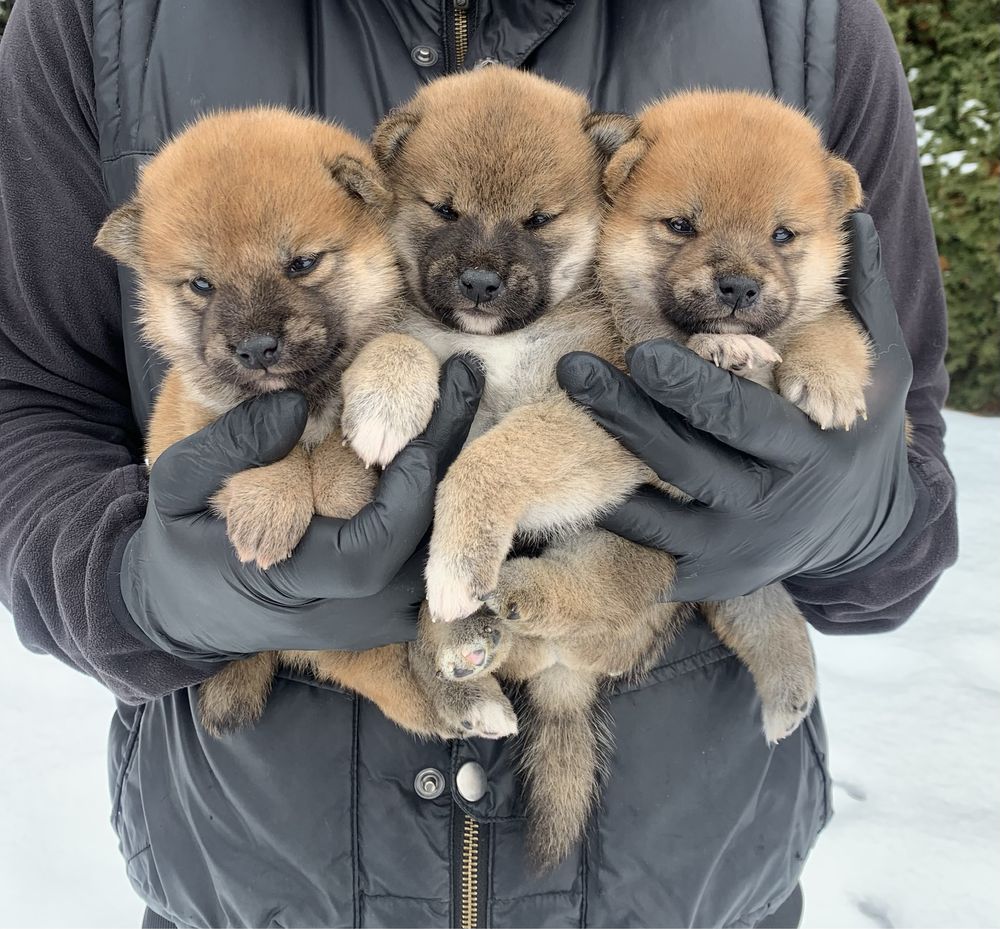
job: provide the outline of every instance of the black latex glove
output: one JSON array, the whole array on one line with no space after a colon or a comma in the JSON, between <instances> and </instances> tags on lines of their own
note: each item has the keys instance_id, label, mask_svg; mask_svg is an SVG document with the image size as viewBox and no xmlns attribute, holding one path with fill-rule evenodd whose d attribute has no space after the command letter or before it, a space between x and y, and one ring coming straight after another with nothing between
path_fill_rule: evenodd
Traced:
<instances>
[{"instance_id":1,"label":"black latex glove","mask_svg":"<svg viewBox=\"0 0 1000 929\"><path fill-rule=\"evenodd\" d=\"M291 557L266 571L239 561L226 535L225 524L208 509L209 502L231 474L281 459L294 447L306 424L305 398L293 391L274 393L245 402L199 432L167 449L151 468L147 515L124 549L119 587L132 620L145 636L161 648L188 660L214 660L274 649L361 649L414 638L417 610L424 594L423 569L436 485L466 440L481 395L484 379L477 366L455 356L443 366L439 405L426 431L404 449L385 470L372 503L349 521L316 516Z\"/></svg>"},{"instance_id":2,"label":"black latex glove","mask_svg":"<svg viewBox=\"0 0 1000 929\"><path fill-rule=\"evenodd\" d=\"M913 511L915 493L909 472L904 434L905 403L913 371L886 280L881 270L877 233L868 214L851 217L851 255L845 295L870 333L877 355L866 397L869 418L847 431L822 431L803 412L773 392L712 365L674 342L660 339L638 345L627 356L631 379L596 357L579 352L563 357L558 380L574 399L589 407L595 418L664 479L694 497L696 502L684 505L646 487L604 520L605 527L636 542L676 554L679 563L676 583L666 595L676 601L721 600L748 593L779 579L831 578L865 566L887 550L904 532Z\"/></svg>"}]
</instances>

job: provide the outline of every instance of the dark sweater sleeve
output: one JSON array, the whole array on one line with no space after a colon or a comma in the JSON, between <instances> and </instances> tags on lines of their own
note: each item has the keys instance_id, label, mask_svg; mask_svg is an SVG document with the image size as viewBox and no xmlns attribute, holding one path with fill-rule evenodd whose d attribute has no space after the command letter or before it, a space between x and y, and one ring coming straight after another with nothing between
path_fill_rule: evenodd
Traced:
<instances>
[{"instance_id":1,"label":"dark sweater sleeve","mask_svg":"<svg viewBox=\"0 0 1000 929\"><path fill-rule=\"evenodd\" d=\"M121 546L142 519L146 504L146 473L139 457L125 369L119 292L114 264L96 253L91 243L108 208L101 177L95 126L90 9L85 0L34 0L15 4L0 51L0 324L0 598L10 609L21 640L32 651L47 652L103 682L122 700L137 702L175 690L206 676L127 633L114 617L112 601Z\"/></svg>"},{"instance_id":2,"label":"dark sweater sleeve","mask_svg":"<svg viewBox=\"0 0 1000 929\"><path fill-rule=\"evenodd\" d=\"M943 362L947 341L947 314L934 237L919 163L912 103L893 37L875 0L840 0L835 98L830 129L830 145L857 168L881 242L883 263L915 372L906 404L915 431L908 460L918 499L908 527L892 549L860 571L822 582L785 582L813 625L823 632L882 632L897 627L917 610L941 574L957 557L955 486L944 455L944 423L940 412L948 392L948 376Z\"/></svg>"}]
</instances>

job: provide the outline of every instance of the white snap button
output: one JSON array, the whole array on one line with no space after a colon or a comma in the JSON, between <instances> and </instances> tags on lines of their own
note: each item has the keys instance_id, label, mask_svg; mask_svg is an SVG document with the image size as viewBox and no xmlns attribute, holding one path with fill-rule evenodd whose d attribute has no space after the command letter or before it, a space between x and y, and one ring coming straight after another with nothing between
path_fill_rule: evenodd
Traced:
<instances>
[{"instance_id":1,"label":"white snap button","mask_svg":"<svg viewBox=\"0 0 1000 929\"><path fill-rule=\"evenodd\" d=\"M485 772L481 765L475 762L466 762L459 769L456 776L456 787L461 797L469 802L477 802L487 793L487 781Z\"/></svg>"}]
</instances>

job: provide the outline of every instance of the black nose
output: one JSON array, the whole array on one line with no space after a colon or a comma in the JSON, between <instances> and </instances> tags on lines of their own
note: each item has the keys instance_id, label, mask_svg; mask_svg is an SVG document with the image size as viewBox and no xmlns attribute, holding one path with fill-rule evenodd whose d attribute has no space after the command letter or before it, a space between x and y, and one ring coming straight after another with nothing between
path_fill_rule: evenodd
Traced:
<instances>
[{"instance_id":1,"label":"black nose","mask_svg":"<svg viewBox=\"0 0 1000 929\"><path fill-rule=\"evenodd\" d=\"M248 369L265 369L276 364L280 357L281 343L279 339L271 335L252 335L236 345L234 351L240 363Z\"/></svg>"},{"instance_id":2,"label":"black nose","mask_svg":"<svg viewBox=\"0 0 1000 929\"><path fill-rule=\"evenodd\" d=\"M736 310L744 309L753 305L759 296L760 286L758 282L750 278L742 276L725 276L716 279L716 289L719 299L725 304Z\"/></svg>"},{"instance_id":3,"label":"black nose","mask_svg":"<svg viewBox=\"0 0 1000 929\"><path fill-rule=\"evenodd\" d=\"M498 296L504 286L502 280L496 272L490 270L475 268L463 270L459 278L460 286L464 295L469 299L477 303L486 303Z\"/></svg>"}]
</instances>

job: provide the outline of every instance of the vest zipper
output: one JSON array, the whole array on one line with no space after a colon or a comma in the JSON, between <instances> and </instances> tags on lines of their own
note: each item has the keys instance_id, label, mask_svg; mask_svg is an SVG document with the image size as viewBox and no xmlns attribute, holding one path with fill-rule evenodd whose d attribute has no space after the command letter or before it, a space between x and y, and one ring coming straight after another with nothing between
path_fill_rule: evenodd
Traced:
<instances>
[{"instance_id":1,"label":"vest zipper","mask_svg":"<svg viewBox=\"0 0 1000 929\"><path fill-rule=\"evenodd\" d=\"M486 850L489 825L483 825L460 810L454 820L455 871L453 880L454 892L454 923L457 929L482 929L485 925L485 897L482 889L486 886Z\"/></svg>"},{"instance_id":2,"label":"vest zipper","mask_svg":"<svg viewBox=\"0 0 1000 929\"><path fill-rule=\"evenodd\" d=\"M454 0L453 6L454 12L454 37L456 70L463 68L468 49L469 29L469 9L471 0Z\"/></svg>"}]
</instances>

